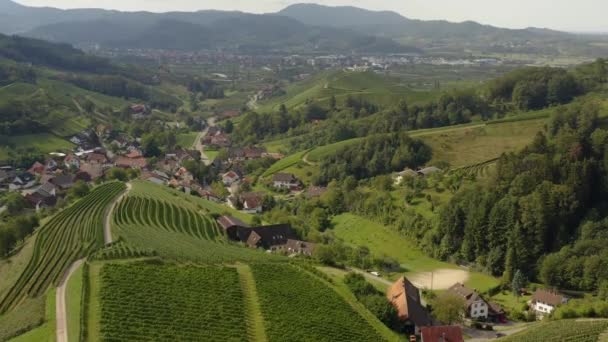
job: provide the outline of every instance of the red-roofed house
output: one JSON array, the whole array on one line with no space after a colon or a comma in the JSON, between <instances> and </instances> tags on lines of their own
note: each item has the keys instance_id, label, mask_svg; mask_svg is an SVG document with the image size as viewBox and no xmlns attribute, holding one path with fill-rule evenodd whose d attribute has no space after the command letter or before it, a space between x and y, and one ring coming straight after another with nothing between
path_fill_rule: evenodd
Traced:
<instances>
[{"instance_id":1,"label":"red-roofed house","mask_svg":"<svg viewBox=\"0 0 608 342\"><path fill-rule=\"evenodd\" d=\"M119 156L116 160L115 164L117 167L128 168L138 169L142 169L147 167L147 163L145 158L142 157L138 158L129 158L125 156Z\"/></svg>"},{"instance_id":2,"label":"red-roofed house","mask_svg":"<svg viewBox=\"0 0 608 342\"><path fill-rule=\"evenodd\" d=\"M35 175L41 175L45 172L46 166L38 162L35 162L30 168L27 172L28 172Z\"/></svg>"},{"instance_id":3,"label":"red-roofed house","mask_svg":"<svg viewBox=\"0 0 608 342\"><path fill-rule=\"evenodd\" d=\"M461 326L432 326L430 327L423 327L421 330L421 342L464 342Z\"/></svg>"},{"instance_id":4,"label":"red-roofed house","mask_svg":"<svg viewBox=\"0 0 608 342\"><path fill-rule=\"evenodd\" d=\"M237 173L233 171L230 171L222 175L222 181L225 186L230 186L240 180L240 177Z\"/></svg>"}]
</instances>

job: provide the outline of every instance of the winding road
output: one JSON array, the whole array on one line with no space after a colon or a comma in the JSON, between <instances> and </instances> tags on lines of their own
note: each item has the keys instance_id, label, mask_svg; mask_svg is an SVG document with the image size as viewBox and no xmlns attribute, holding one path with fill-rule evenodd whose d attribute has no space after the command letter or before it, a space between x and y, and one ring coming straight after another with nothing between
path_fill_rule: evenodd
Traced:
<instances>
[{"instance_id":1,"label":"winding road","mask_svg":"<svg viewBox=\"0 0 608 342\"><path fill-rule=\"evenodd\" d=\"M67 314L66 316L66 290L68 282L70 278L78 269L83 263L85 260L84 258L76 261L71 266L62 279L60 284L57 288L56 295L56 338L57 342L68 342Z\"/></svg>"},{"instance_id":2,"label":"winding road","mask_svg":"<svg viewBox=\"0 0 608 342\"><path fill-rule=\"evenodd\" d=\"M202 143L202 139L207 135L210 127L214 127L216 122L216 117L212 117L207 119L207 125L205 129L203 130L198 134L192 147L194 150L198 150L201 154L201 159L204 163L207 166L211 164L212 162L205 153L204 148L204 144Z\"/></svg>"},{"instance_id":3,"label":"winding road","mask_svg":"<svg viewBox=\"0 0 608 342\"><path fill-rule=\"evenodd\" d=\"M125 195L130 191L132 187L131 183L126 183L126 191L124 192L112 202L111 206L110 206L105 215L104 224L104 241L105 245L112 244L111 223L112 213L116 206Z\"/></svg>"},{"instance_id":4,"label":"winding road","mask_svg":"<svg viewBox=\"0 0 608 342\"><path fill-rule=\"evenodd\" d=\"M74 262L66 272L57 288L56 295L56 338L57 342L68 342L67 314L66 305L66 289L70 278L86 260L85 257ZM126 190L112 202L105 214L104 223L104 243L107 245L112 243L111 224L112 213L116 206L125 195L131 190L132 186L129 182L126 185Z\"/></svg>"}]
</instances>

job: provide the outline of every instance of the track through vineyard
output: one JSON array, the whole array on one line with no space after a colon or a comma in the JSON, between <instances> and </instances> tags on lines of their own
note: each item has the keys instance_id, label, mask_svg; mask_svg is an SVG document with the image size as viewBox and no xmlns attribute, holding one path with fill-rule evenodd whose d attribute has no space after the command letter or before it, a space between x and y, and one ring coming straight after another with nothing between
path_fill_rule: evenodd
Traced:
<instances>
[{"instance_id":1,"label":"track through vineyard","mask_svg":"<svg viewBox=\"0 0 608 342\"><path fill-rule=\"evenodd\" d=\"M104 245L103 227L104 215L108 206L125 188L124 183L112 182L97 187L88 195L70 207L63 210L54 216L38 231L33 254L26 268L19 278L0 303L0 313L7 312L27 296L34 297L42 295L50 285L58 283L61 277L74 261L89 255Z\"/></svg>"}]
</instances>

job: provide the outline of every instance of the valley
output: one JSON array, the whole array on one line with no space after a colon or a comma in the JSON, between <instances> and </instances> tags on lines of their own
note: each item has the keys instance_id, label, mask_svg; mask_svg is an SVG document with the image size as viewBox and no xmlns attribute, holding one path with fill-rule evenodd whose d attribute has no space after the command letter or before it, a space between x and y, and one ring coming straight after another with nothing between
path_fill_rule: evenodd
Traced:
<instances>
[{"instance_id":1,"label":"valley","mask_svg":"<svg viewBox=\"0 0 608 342\"><path fill-rule=\"evenodd\" d=\"M608 69L603 35L578 35L546 29L506 29L475 23L413 20L396 13L299 3L269 14L220 11L154 13L32 7L0 0L0 27L0 341L440 341L439 335L454 341L601 341L608 333Z\"/></svg>"}]
</instances>

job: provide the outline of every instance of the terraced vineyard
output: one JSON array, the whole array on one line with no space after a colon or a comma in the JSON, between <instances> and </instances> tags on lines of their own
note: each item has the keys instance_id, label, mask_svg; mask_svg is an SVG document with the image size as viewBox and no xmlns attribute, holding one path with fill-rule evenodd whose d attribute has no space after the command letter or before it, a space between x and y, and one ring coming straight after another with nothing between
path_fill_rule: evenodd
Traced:
<instances>
[{"instance_id":1,"label":"terraced vineyard","mask_svg":"<svg viewBox=\"0 0 608 342\"><path fill-rule=\"evenodd\" d=\"M134 250L152 251L160 256L181 261L193 261L205 263L228 262L241 260L245 261L250 260L274 258L276 256L269 256L262 252L240 246L235 245L227 241L223 232L216 222L209 216L196 210L196 206L183 200L178 196L173 196L168 192L162 193L154 199L148 195L136 186L118 205L113 215L113 233L117 235Z\"/></svg>"},{"instance_id":2,"label":"terraced vineyard","mask_svg":"<svg viewBox=\"0 0 608 342\"><path fill-rule=\"evenodd\" d=\"M26 296L36 297L42 294L52 284L56 284L67 268L76 260L90 254L103 245L103 220L105 211L108 206L125 188L125 184L116 182L99 186L89 195L72 206L60 212L48 221L38 232L32 257L23 273L0 303L0 312L5 312L10 309Z\"/></svg>"},{"instance_id":3,"label":"terraced vineyard","mask_svg":"<svg viewBox=\"0 0 608 342\"><path fill-rule=\"evenodd\" d=\"M134 225L137 226L149 226L180 233L192 236L192 237L207 240L215 240L224 241L223 233L216 222L191 210L177 206L168 202L139 197L126 197L118 206L114 215L114 220L117 225L124 226Z\"/></svg>"},{"instance_id":4,"label":"terraced vineyard","mask_svg":"<svg viewBox=\"0 0 608 342\"><path fill-rule=\"evenodd\" d=\"M330 288L322 282L290 265L289 264L255 264L251 266L260 300L263 315L265 320L266 334L270 341L285 341L286 339L294 341L383 341L383 337L347 303Z\"/></svg>"},{"instance_id":5,"label":"terraced vineyard","mask_svg":"<svg viewBox=\"0 0 608 342\"><path fill-rule=\"evenodd\" d=\"M599 336L608 329L608 320L559 320L544 323L520 333L504 338L497 340L501 342L537 342L554 341L565 342L570 341L575 342L594 342L598 341Z\"/></svg>"},{"instance_id":6,"label":"terraced vineyard","mask_svg":"<svg viewBox=\"0 0 608 342\"><path fill-rule=\"evenodd\" d=\"M123 259L152 256L156 255L156 252L150 249L142 249L134 247L128 244L121 241L119 241L111 244L96 252L92 257L92 259L97 260L106 260Z\"/></svg>"},{"instance_id":7,"label":"terraced vineyard","mask_svg":"<svg viewBox=\"0 0 608 342\"><path fill-rule=\"evenodd\" d=\"M495 165L499 158L495 158L490 160L475 164L457 169L456 168L453 172L462 174L467 177L486 177L489 173L491 168Z\"/></svg>"},{"instance_id":8,"label":"terraced vineyard","mask_svg":"<svg viewBox=\"0 0 608 342\"><path fill-rule=\"evenodd\" d=\"M106 264L101 271L101 336L104 341L247 341L245 305L236 269L223 267L192 267L126 264Z\"/></svg>"}]
</instances>

